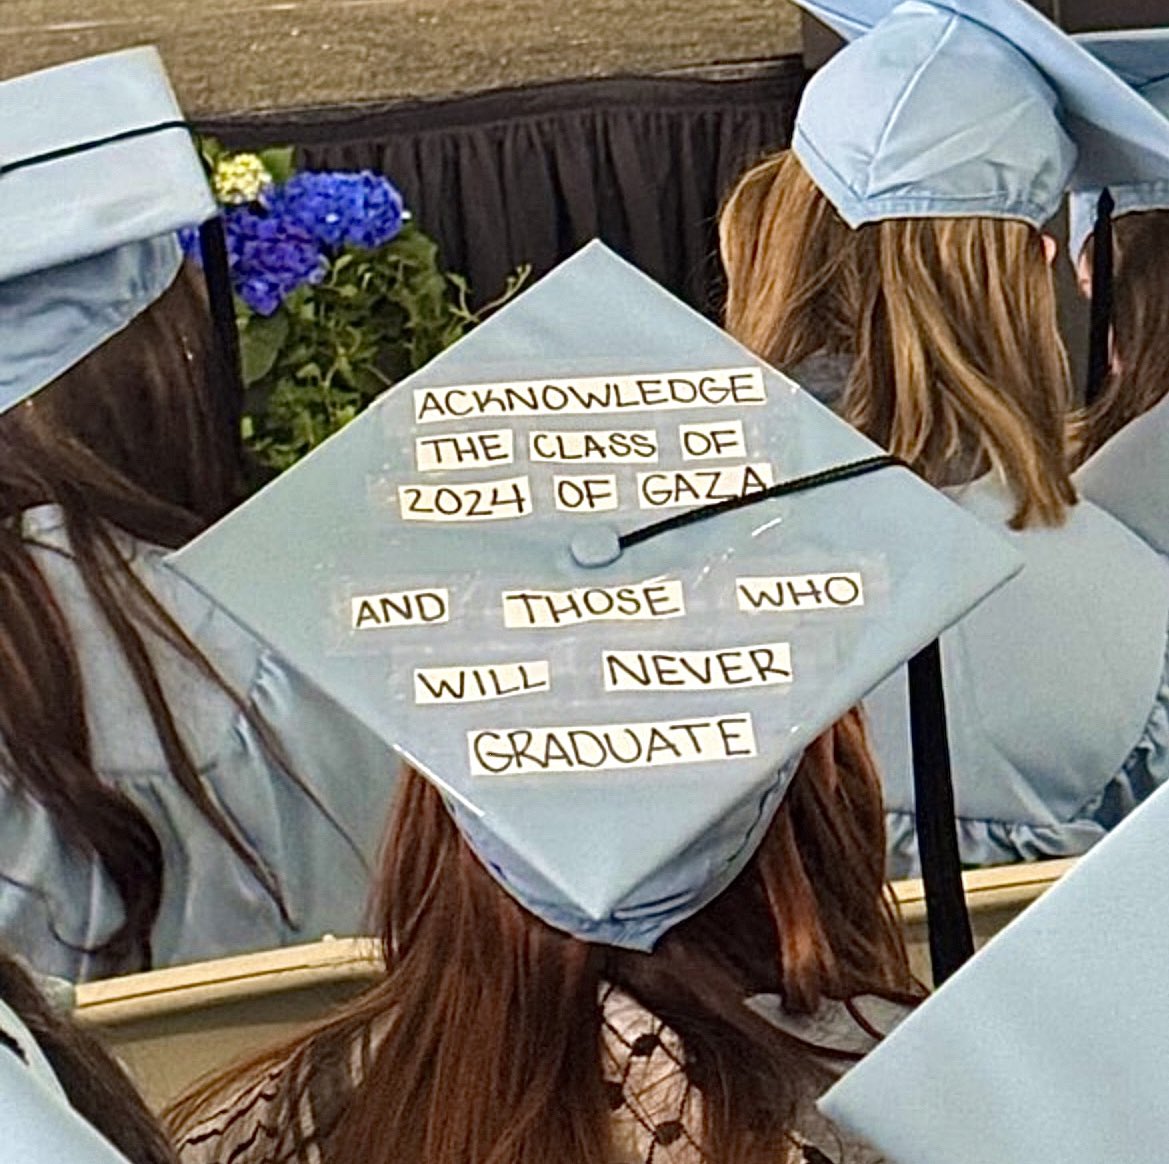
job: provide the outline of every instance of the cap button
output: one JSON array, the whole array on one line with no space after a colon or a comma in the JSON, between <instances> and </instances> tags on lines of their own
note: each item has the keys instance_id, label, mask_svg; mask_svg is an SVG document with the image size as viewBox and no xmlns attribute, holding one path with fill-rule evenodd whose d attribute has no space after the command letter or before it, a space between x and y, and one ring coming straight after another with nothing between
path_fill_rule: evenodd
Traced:
<instances>
[{"instance_id":1,"label":"cap button","mask_svg":"<svg viewBox=\"0 0 1169 1164\"><path fill-rule=\"evenodd\" d=\"M616 530L608 526L595 526L579 531L573 535L570 545L570 551L575 562L580 566L586 568L596 568L608 565L616 561L621 555L620 537Z\"/></svg>"}]
</instances>

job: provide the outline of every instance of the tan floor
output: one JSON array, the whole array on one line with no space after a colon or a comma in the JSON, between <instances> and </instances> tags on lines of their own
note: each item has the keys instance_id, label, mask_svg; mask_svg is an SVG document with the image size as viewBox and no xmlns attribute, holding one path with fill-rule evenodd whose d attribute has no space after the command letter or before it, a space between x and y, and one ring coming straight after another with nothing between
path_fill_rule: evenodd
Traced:
<instances>
[{"instance_id":1,"label":"tan floor","mask_svg":"<svg viewBox=\"0 0 1169 1164\"><path fill-rule=\"evenodd\" d=\"M658 71L728 61L767 58L799 50L798 16L786 0L483 0L87 0L0 0L0 78L92 53L150 41L161 45L187 111L194 115L364 100L431 97L556 79Z\"/></svg>"}]
</instances>

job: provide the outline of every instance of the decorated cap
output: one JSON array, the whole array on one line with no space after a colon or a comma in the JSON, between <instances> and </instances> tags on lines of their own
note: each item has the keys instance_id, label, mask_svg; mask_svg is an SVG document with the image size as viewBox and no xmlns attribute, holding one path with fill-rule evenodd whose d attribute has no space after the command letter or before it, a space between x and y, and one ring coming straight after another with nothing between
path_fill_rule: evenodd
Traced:
<instances>
[{"instance_id":1,"label":"decorated cap","mask_svg":"<svg viewBox=\"0 0 1169 1164\"><path fill-rule=\"evenodd\" d=\"M887 675L1019 569L1013 549L717 328L595 242L378 401L367 412L171 559L172 564L388 741L442 790L464 836L502 886L532 913L580 938L642 950L717 894L750 859L807 745Z\"/></svg>"},{"instance_id":2,"label":"decorated cap","mask_svg":"<svg viewBox=\"0 0 1169 1164\"><path fill-rule=\"evenodd\" d=\"M1037 1161L1083 1164L1164 1160L1165 1156L1164 1058L1169 1041L1169 1000L1165 988L1169 933L1164 902L1169 880L1169 789L1162 788L1129 816L1057 884L1006 928L825 1096L820 1106L839 1126L870 1141L885 1159L902 1164L1031 1164Z\"/></svg>"},{"instance_id":3,"label":"decorated cap","mask_svg":"<svg viewBox=\"0 0 1169 1164\"><path fill-rule=\"evenodd\" d=\"M1169 167L1169 122L1122 79L1023 0L905 0L796 0L804 8L846 38L863 43L874 30L897 18L893 28L902 28L931 9L939 37L948 28L933 58L909 31L897 34L888 56L875 48L861 58L870 78L858 76L854 88L867 96L846 103L838 97L832 115L839 121L834 134L826 113L815 118L816 131L826 134L825 143L811 139L832 163L843 157L842 181L853 181L862 214L875 194L896 204L897 182L903 177L909 192L919 189L930 214L959 214L962 194L970 195L968 214L1020 217L1038 226L1057 211L1060 196L1052 184L1058 173L1070 170L1068 181L1074 189L1097 188L1115 182L1140 181ZM854 159L850 123L867 124L879 118L868 109L876 84L897 86L899 78L904 92L889 127L889 143L878 138L878 158L898 149L898 131L905 132L903 168L891 166L876 189L859 183L867 173ZM808 88L826 107L834 104L828 81L817 83L848 50L828 63ZM976 44L972 25L999 43L997 51L984 41ZM1055 114L1074 150L1055 131L1047 119ZM1024 58L1040 79L1016 67L1018 57ZM799 127L794 148L807 166L809 151L799 146ZM922 74L919 78L908 60L916 50ZM947 14L965 23L944 26L938 22ZM891 215L877 209L857 221ZM872 151L870 132L860 145ZM1006 172L996 176L990 169L1001 165ZM925 156L914 161L914 148Z\"/></svg>"},{"instance_id":4,"label":"decorated cap","mask_svg":"<svg viewBox=\"0 0 1169 1164\"><path fill-rule=\"evenodd\" d=\"M1110 68L1169 121L1169 29L1156 28L1121 32L1084 34L1076 37L1077 42ZM1129 172L1126 180L1106 180L1114 204L1111 217L1147 210L1169 209L1169 161L1157 157L1137 181ZM1069 253L1073 260L1078 257L1092 232L1102 183L1093 187L1075 190L1069 196Z\"/></svg>"},{"instance_id":5,"label":"decorated cap","mask_svg":"<svg viewBox=\"0 0 1169 1164\"><path fill-rule=\"evenodd\" d=\"M69 64L0 83L0 410L6 409L46 385L123 328L170 287L183 260L174 232L215 215L216 205L161 60L154 48L139 48Z\"/></svg>"},{"instance_id":6,"label":"decorated cap","mask_svg":"<svg viewBox=\"0 0 1169 1164\"><path fill-rule=\"evenodd\" d=\"M25 1025L10 1008L0 1001L0 1134L7 1157L25 1164L58 1164L64 1160L74 1164L125 1164L125 1158L76 1113L37 1043Z\"/></svg>"}]
</instances>

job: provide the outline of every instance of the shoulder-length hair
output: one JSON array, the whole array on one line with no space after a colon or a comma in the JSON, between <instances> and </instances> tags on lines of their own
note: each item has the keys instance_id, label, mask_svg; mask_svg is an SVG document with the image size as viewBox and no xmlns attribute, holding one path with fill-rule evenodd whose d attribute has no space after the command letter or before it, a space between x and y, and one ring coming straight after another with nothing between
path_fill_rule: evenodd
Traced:
<instances>
[{"instance_id":1,"label":"shoulder-length hair","mask_svg":"<svg viewBox=\"0 0 1169 1164\"><path fill-rule=\"evenodd\" d=\"M750 169L729 196L720 219L721 248L728 279L727 325L732 334L770 362L788 370L816 351L841 352L854 357L841 408L845 418L936 486L960 484L992 470L1008 485L1016 504L1011 526L1058 525L1075 498L1064 440L1065 417L1071 400L1068 361L1058 330L1055 295L1040 233L1026 223L988 218L930 218L887 220L849 229L794 156L784 152Z\"/></svg>"},{"instance_id":2,"label":"shoulder-length hair","mask_svg":"<svg viewBox=\"0 0 1169 1164\"><path fill-rule=\"evenodd\" d=\"M612 1107L602 1074L602 985L617 985L674 1030L682 1042L687 1073L703 1097L702 1152L714 1164L771 1164L786 1157L797 1102L821 1076L822 1064L743 1003L754 992L778 991L790 1011L814 1012L822 1001L873 993L909 998L918 992L884 883L884 819L881 791L858 712L853 712L811 745L769 830L743 874L716 900L669 932L650 955L586 943L544 925L503 892L462 839L435 788L413 772L404 779L382 860L379 907L386 973L380 984L299 1038L196 1088L170 1110L171 1126L197 1156L211 1123L229 1132L233 1123L255 1147L230 1150L239 1164L319 1159L329 1164L528 1164L612 1164Z\"/></svg>"},{"instance_id":3,"label":"shoulder-length hair","mask_svg":"<svg viewBox=\"0 0 1169 1164\"><path fill-rule=\"evenodd\" d=\"M58 506L76 569L140 690L173 778L284 911L276 880L207 791L157 675L149 644L163 644L191 662L205 682L224 685L212 666L146 587L131 566L133 541L176 548L230 508L238 496L239 462L230 406L219 380L220 364L198 274L187 268L161 298L120 332L32 398L0 417L0 719L4 778L17 792L35 799L49 812L63 842L96 859L121 897L124 921L100 948L86 950L101 973L117 973L151 966L151 933L160 908L165 873L161 842L147 817L124 793L104 781L95 766L86 711L102 694L85 691L81 664L69 618L37 563L36 535L25 531L22 515L33 506Z\"/></svg>"}]
</instances>

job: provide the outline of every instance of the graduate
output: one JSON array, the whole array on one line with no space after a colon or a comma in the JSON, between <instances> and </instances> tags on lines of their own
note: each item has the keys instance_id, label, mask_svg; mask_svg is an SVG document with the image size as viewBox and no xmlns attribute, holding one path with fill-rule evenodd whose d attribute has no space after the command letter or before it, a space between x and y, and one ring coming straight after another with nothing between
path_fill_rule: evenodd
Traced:
<instances>
[{"instance_id":1,"label":"graduate","mask_svg":"<svg viewBox=\"0 0 1169 1164\"><path fill-rule=\"evenodd\" d=\"M184 265L175 232L216 213L200 162L156 52L141 48L68 65L0 84L0 597L0 740L0 939L40 971L77 980L359 932L370 859L388 803L395 763L384 746L194 588L165 570L161 559L236 502L237 441L200 273Z\"/></svg>"},{"instance_id":2,"label":"graduate","mask_svg":"<svg viewBox=\"0 0 1169 1164\"><path fill-rule=\"evenodd\" d=\"M730 332L799 379L808 361L834 360L840 369L834 405L845 418L1012 541L1027 563L1019 577L941 639L962 860L976 866L1082 853L1169 775L1169 687L1166 683L1169 576L1165 560L1091 502L1077 501L1063 433L1072 392L1049 266L1054 246L1042 233L1070 181L1087 181L1102 158L1119 165L1106 144L1118 119L1146 142L1144 155L1169 166L1169 125L1121 81L1020 0L832 1L804 5L853 40L811 80L798 112L792 149L748 171L728 200L721 221ZM905 877L918 871L904 674L898 674L866 701L890 809L890 874Z\"/></svg>"},{"instance_id":3,"label":"graduate","mask_svg":"<svg viewBox=\"0 0 1169 1164\"><path fill-rule=\"evenodd\" d=\"M1169 354L1163 322L1169 312L1169 281L1164 274L1169 257L1169 168L1149 165L1139 177L1106 174L1111 213L1097 225L1097 208L1104 191L1095 187L1073 191L1069 199L1069 257L1077 263L1081 287L1089 297L1098 278L1105 303L1093 302L1093 313L1109 345L1099 395L1075 418L1074 435L1082 465L1076 475L1076 484L1085 496L1131 527L1162 553L1169 553L1169 474L1165 469L1169 452L1169 411L1164 402L1169 379ZM1169 31L1160 29L1086 35L1076 39L1133 86L1140 95L1169 119ZM1098 244L1110 250L1102 273L1093 261Z\"/></svg>"},{"instance_id":4,"label":"graduate","mask_svg":"<svg viewBox=\"0 0 1169 1164\"><path fill-rule=\"evenodd\" d=\"M376 404L299 465L170 559L396 746L413 766L395 810L378 881L385 977L363 996L307 1033L195 1090L170 1112L183 1161L405 1164L677 1164L872 1160L816 1117L810 1101L919 995L884 894L884 820L879 784L855 702L1020 566L1010 546L601 245L593 243Z\"/></svg>"},{"instance_id":5,"label":"graduate","mask_svg":"<svg viewBox=\"0 0 1169 1164\"><path fill-rule=\"evenodd\" d=\"M1146 165L1136 177L1119 172L1105 177L1110 210L1099 228L1109 233L1110 265L1106 304L1112 329L1108 374L1097 396L1078 419L1076 436L1079 458L1085 459L1134 419L1152 409L1169 390L1169 353L1160 324L1169 310L1169 281L1164 274L1169 258L1169 165ZM1148 103L1169 120L1169 30L1162 28L1081 35L1076 41L1127 81ZM1074 189L1069 198L1069 259L1076 264L1081 290L1091 299L1097 211L1103 188Z\"/></svg>"}]
</instances>

